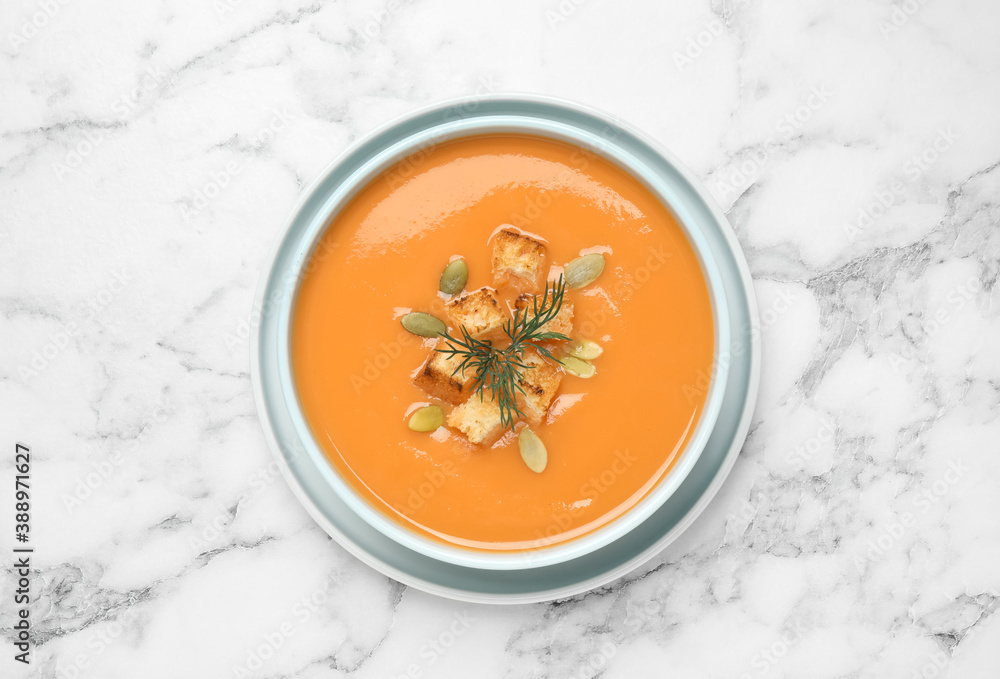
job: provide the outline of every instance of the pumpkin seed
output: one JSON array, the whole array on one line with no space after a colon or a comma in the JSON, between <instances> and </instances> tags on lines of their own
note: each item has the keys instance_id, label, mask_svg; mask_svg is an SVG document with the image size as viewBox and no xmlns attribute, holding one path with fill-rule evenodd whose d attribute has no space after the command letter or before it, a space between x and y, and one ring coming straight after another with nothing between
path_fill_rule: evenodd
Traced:
<instances>
[{"instance_id":1,"label":"pumpkin seed","mask_svg":"<svg viewBox=\"0 0 1000 679\"><path fill-rule=\"evenodd\" d=\"M567 356L559 360L561 364L570 374L583 378L590 378L597 372L593 365L586 361L572 356Z\"/></svg>"},{"instance_id":2,"label":"pumpkin seed","mask_svg":"<svg viewBox=\"0 0 1000 679\"><path fill-rule=\"evenodd\" d=\"M468 267L464 259L457 259L449 264L444 270L441 276L439 286L440 291L450 295L454 295L460 293L465 286L468 278Z\"/></svg>"},{"instance_id":3,"label":"pumpkin seed","mask_svg":"<svg viewBox=\"0 0 1000 679\"><path fill-rule=\"evenodd\" d=\"M543 472L547 464L547 451L544 444L538 436L527 427L520 431L518 442L520 454L524 462L529 469L534 472L539 473Z\"/></svg>"},{"instance_id":4,"label":"pumpkin seed","mask_svg":"<svg viewBox=\"0 0 1000 679\"><path fill-rule=\"evenodd\" d=\"M402 317L401 322L404 328L411 333L419 336L432 338L444 334L447 329L446 324L441 320L429 314L422 312L411 312Z\"/></svg>"},{"instance_id":5,"label":"pumpkin seed","mask_svg":"<svg viewBox=\"0 0 1000 679\"><path fill-rule=\"evenodd\" d=\"M589 361L598 358L603 352L603 348L598 344L590 340L580 339L571 343L568 348L568 354L573 357Z\"/></svg>"},{"instance_id":6,"label":"pumpkin seed","mask_svg":"<svg viewBox=\"0 0 1000 679\"><path fill-rule=\"evenodd\" d=\"M429 405L421 408L414 412L409 419L408 426L411 430L419 432L433 432L444 424L444 415L441 407L434 405Z\"/></svg>"},{"instance_id":7,"label":"pumpkin seed","mask_svg":"<svg viewBox=\"0 0 1000 679\"><path fill-rule=\"evenodd\" d=\"M564 270L566 285L570 288L582 288L595 281L605 268L605 262L604 255L600 253L592 253L578 258L567 264Z\"/></svg>"}]
</instances>

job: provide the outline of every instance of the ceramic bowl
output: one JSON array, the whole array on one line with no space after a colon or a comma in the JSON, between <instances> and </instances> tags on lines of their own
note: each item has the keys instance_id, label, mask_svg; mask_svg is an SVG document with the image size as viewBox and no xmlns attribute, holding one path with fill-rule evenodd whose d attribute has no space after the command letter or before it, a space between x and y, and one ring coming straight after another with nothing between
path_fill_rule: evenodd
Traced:
<instances>
[{"instance_id":1,"label":"ceramic bowl","mask_svg":"<svg viewBox=\"0 0 1000 679\"><path fill-rule=\"evenodd\" d=\"M293 211L279 239L271 268L264 272L262 314L277 315L277 378L281 393L264 392L263 400L280 400L295 430L296 454L308 455L324 486L349 510L380 534L407 549L440 562L473 569L500 570L534 569L569 562L604 548L642 524L681 488L705 447L718 418L729 373L728 349L731 345L730 316L723 277L704 233L719 228L720 211L703 208L708 195L676 160L612 117L572 104L539 97L475 97L426 108L392 122L362 139L320 174ZM700 262L709 291L715 328L713 373L708 384L704 409L693 433L671 469L643 499L626 512L584 536L547 547L516 552L492 552L467 549L428 539L397 523L364 500L330 464L308 426L299 401L291 367L290 332L297 291L312 251L336 215L361 189L398 161L431 145L463 137L499 133L525 134L561 140L599 155L633 175L668 207L685 233Z\"/></svg>"}]
</instances>

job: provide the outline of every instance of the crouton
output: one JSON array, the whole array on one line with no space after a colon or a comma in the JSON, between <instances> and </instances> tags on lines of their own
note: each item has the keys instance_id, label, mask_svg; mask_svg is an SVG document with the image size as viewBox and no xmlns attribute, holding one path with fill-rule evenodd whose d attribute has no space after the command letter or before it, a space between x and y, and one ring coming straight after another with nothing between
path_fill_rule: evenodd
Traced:
<instances>
[{"instance_id":1,"label":"crouton","mask_svg":"<svg viewBox=\"0 0 1000 679\"><path fill-rule=\"evenodd\" d=\"M530 350L525 352L522 362L531 367L521 371L521 385L526 393L518 395L518 403L527 420L533 424L537 424L543 419L555 397L563 374L557 365L541 356L535 351Z\"/></svg>"},{"instance_id":2,"label":"crouton","mask_svg":"<svg viewBox=\"0 0 1000 679\"><path fill-rule=\"evenodd\" d=\"M434 350L413 378L413 383L420 388L430 396L456 405L466 400L475 378L474 370L464 370L458 373L455 372L463 360L461 356L454 356ZM435 349L447 349L447 345L443 340L438 343Z\"/></svg>"},{"instance_id":3,"label":"crouton","mask_svg":"<svg viewBox=\"0 0 1000 679\"><path fill-rule=\"evenodd\" d=\"M559 312L552 320L544 324L541 329L542 332L554 332L563 334L571 337L573 329L574 307L573 302L564 296ZM524 313L533 314L535 298L540 308L542 301L542 296L538 296L528 293L524 293L515 300L515 308L520 310Z\"/></svg>"},{"instance_id":4,"label":"crouton","mask_svg":"<svg viewBox=\"0 0 1000 679\"><path fill-rule=\"evenodd\" d=\"M497 438L501 432L501 418L499 406L493 399L488 392L474 393L463 403L452 410L447 417L447 424L451 427L460 430L472 444L490 443Z\"/></svg>"},{"instance_id":5,"label":"crouton","mask_svg":"<svg viewBox=\"0 0 1000 679\"><path fill-rule=\"evenodd\" d=\"M542 272L542 266L546 248L543 243L510 229L503 228L495 237L492 264L494 280L497 287L509 287L519 291L534 290L538 289Z\"/></svg>"},{"instance_id":6,"label":"crouton","mask_svg":"<svg viewBox=\"0 0 1000 679\"><path fill-rule=\"evenodd\" d=\"M509 316L493 289L484 287L456 299L449 301L446 306L450 318L455 326L464 326L468 331L470 335L478 339L499 337L501 328Z\"/></svg>"}]
</instances>

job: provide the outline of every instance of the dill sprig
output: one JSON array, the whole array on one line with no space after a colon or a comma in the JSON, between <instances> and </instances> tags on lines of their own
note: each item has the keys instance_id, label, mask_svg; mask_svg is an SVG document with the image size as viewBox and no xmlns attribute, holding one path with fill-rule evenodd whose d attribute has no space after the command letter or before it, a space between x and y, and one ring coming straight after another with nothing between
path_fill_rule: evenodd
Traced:
<instances>
[{"instance_id":1,"label":"dill sprig","mask_svg":"<svg viewBox=\"0 0 1000 679\"><path fill-rule=\"evenodd\" d=\"M524 416L517 403L517 393L524 394L521 372L534 367L523 363L524 352L530 347L547 359L556 360L550 350L538 343L547 341L571 339L565 335L555 332L541 332L542 327L557 316L562 306L566 288L562 275L558 280L546 286L541 302L535 295L530 309L516 309L512 318L505 322L503 330L510 342L506 347L498 347L490 340L482 340L472 337L463 325L461 329L461 338L456 338L446 332L442 337L448 347L436 350L451 357L460 356L462 361L452 374L457 374L470 368L474 374L473 395L478 394L482 400L487 389L499 407L502 428L512 429L516 420Z\"/></svg>"}]
</instances>

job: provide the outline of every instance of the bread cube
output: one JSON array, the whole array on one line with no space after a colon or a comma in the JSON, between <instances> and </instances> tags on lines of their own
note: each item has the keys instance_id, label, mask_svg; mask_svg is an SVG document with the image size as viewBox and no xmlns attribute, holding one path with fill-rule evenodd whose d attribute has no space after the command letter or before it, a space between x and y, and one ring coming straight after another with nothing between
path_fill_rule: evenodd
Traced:
<instances>
[{"instance_id":1,"label":"bread cube","mask_svg":"<svg viewBox=\"0 0 1000 679\"><path fill-rule=\"evenodd\" d=\"M462 357L441 353L436 349L446 349L448 345L442 339L413 378L413 383L420 388L430 396L457 405L467 399L474 381L475 375L472 369L455 372L462 362Z\"/></svg>"},{"instance_id":2,"label":"bread cube","mask_svg":"<svg viewBox=\"0 0 1000 679\"><path fill-rule=\"evenodd\" d=\"M484 287L448 302L446 306L450 319L455 326L464 326L472 337L479 339L488 339L500 336L503 324L509 317L505 307L501 303L494 290L488 287ZM457 332L456 337L461 335Z\"/></svg>"},{"instance_id":3,"label":"bread cube","mask_svg":"<svg viewBox=\"0 0 1000 679\"><path fill-rule=\"evenodd\" d=\"M556 317L542 326L541 331L561 333L570 338L573 330L574 306L572 302L564 296L561 307ZM524 313L533 314L535 299L540 307L542 302L542 296L524 293L515 300L515 308L522 310L522 318Z\"/></svg>"},{"instance_id":4,"label":"bread cube","mask_svg":"<svg viewBox=\"0 0 1000 679\"><path fill-rule=\"evenodd\" d=\"M472 444L490 443L501 435L501 418L499 406L493 399L488 390L473 394L463 403L452 410L448 415L446 421L449 426L462 432Z\"/></svg>"},{"instance_id":5,"label":"bread cube","mask_svg":"<svg viewBox=\"0 0 1000 679\"><path fill-rule=\"evenodd\" d=\"M555 363L544 358L535 351L528 349L522 358L522 362L531 367L521 371L521 385L524 390L525 394L518 394L518 403L527 420L533 424L537 424L543 419L556 395L564 373Z\"/></svg>"},{"instance_id":6,"label":"bread cube","mask_svg":"<svg viewBox=\"0 0 1000 679\"><path fill-rule=\"evenodd\" d=\"M495 284L499 287L508 287L518 290L538 290L542 273L542 266L546 249L543 243L513 230L505 228L495 236L492 265Z\"/></svg>"}]
</instances>

